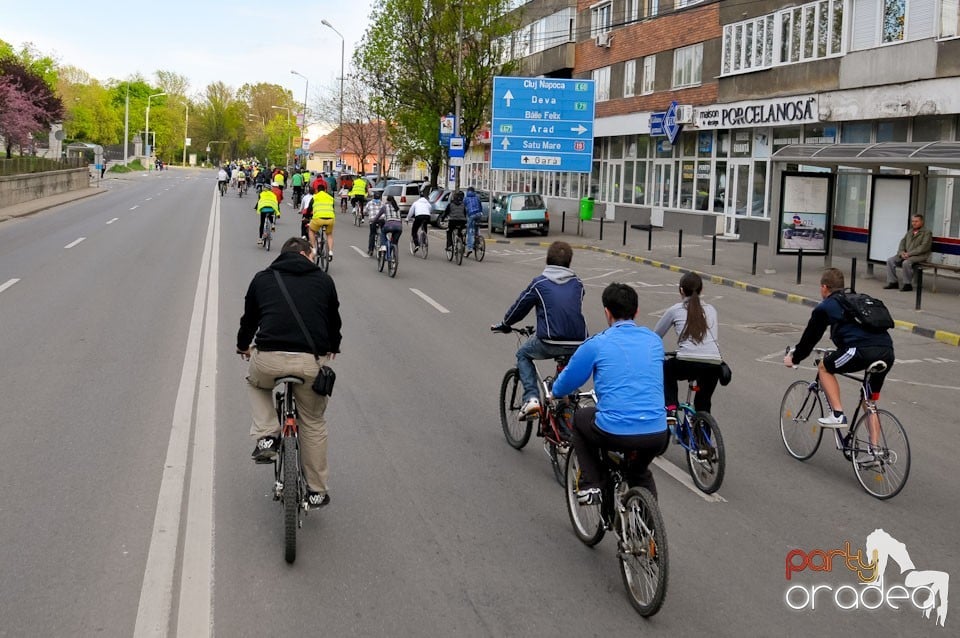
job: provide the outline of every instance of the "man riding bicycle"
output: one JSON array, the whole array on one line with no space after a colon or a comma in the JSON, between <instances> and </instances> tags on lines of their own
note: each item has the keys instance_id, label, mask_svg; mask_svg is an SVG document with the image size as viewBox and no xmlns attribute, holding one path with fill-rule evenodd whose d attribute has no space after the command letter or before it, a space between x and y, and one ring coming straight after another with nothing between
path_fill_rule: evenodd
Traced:
<instances>
[{"instance_id":1,"label":"man riding bicycle","mask_svg":"<svg viewBox=\"0 0 960 638\"><path fill-rule=\"evenodd\" d=\"M313 209L313 216L308 226L309 239L311 246L316 246L316 233L320 231L321 227L326 227L326 237L328 249L328 259L333 260L333 234L335 222L334 198L325 191L320 191L316 193L311 201Z\"/></svg>"},{"instance_id":2,"label":"man riding bicycle","mask_svg":"<svg viewBox=\"0 0 960 638\"><path fill-rule=\"evenodd\" d=\"M385 252L388 241L397 244L402 233L402 218L395 197L391 195L386 198L371 226L375 225L380 227L381 237L381 243L380 250Z\"/></svg>"},{"instance_id":3,"label":"man riding bicycle","mask_svg":"<svg viewBox=\"0 0 960 638\"><path fill-rule=\"evenodd\" d=\"M414 252L419 251L419 230L429 224L432 212L432 206L426 196L425 188L421 193L420 197L410 207L407 217L407 221L413 220L411 232L414 245Z\"/></svg>"},{"instance_id":4,"label":"man riding bicycle","mask_svg":"<svg viewBox=\"0 0 960 638\"><path fill-rule=\"evenodd\" d=\"M467 190L464 201L467 217L466 256L470 256L474 248L474 243L477 225L482 215L482 204L473 186L469 186Z\"/></svg>"},{"instance_id":5,"label":"man riding bicycle","mask_svg":"<svg viewBox=\"0 0 960 638\"><path fill-rule=\"evenodd\" d=\"M580 346L553 384L552 395L560 397L573 393L592 376L598 400L597 407L583 407L575 413L571 442L579 460L581 472L577 492L578 502L585 504L596 503L601 493L600 484L601 450L636 452L637 484L648 489L656 499L657 494L654 478L648 467L651 461L666 449L669 439L663 397L663 364L664 352L661 338L648 328L639 326L634 321L638 307L638 297L634 289L626 284L612 283L603 290L602 299L608 329L591 337Z\"/></svg>"},{"instance_id":6,"label":"man riding bicycle","mask_svg":"<svg viewBox=\"0 0 960 638\"><path fill-rule=\"evenodd\" d=\"M506 313L502 322L491 329L509 331L509 326L522 320L532 308L536 307L537 325L536 334L526 341L516 353L518 371L524 391L521 415L525 418L540 411L539 392L534 361L570 354L587 338L587 328L582 312L582 302L584 294L583 283L569 267L572 260L572 248L567 242L556 241L548 248L545 268L541 275L533 279Z\"/></svg>"},{"instance_id":7,"label":"man riding bicycle","mask_svg":"<svg viewBox=\"0 0 960 638\"><path fill-rule=\"evenodd\" d=\"M222 194L224 186L229 180L229 176L225 168L221 166L218 172L218 188Z\"/></svg>"},{"instance_id":8,"label":"man riding bicycle","mask_svg":"<svg viewBox=\"0 0 960 638\"><path fill-rule=\"evenodd\" d=\"M354 180L349 192L349 194L352 204L358 206L361 212L364 210L368 188L366 182L362 177L358 176Z\"/></svg>"},{"instance_id":9,"label":"man riding bicycle","mask_svg":"<svg viewBox=\"0 0 960 638\"><path fill-rule=\"evenodd\" d=\"M263 245L263 232L265 223L273 223L273 219L279 211L279 202L273 190L267 189L261 191L254 207L259 214L260 219L259 223L258 240L257 245Z\"/></svg>"},{"instance_id":10,"label":"man riding bicycle","mask_svg":"<svg viewBox=\"0 0 960 638\"><path fill-rule=\"evenodd\" d=\"M368 256L372 256L374 248L376 235L379 231L379 224L376 220L382 206L381 198L379 193L375 193L370 202L367 203L364 211L364 215L368 222L369 226L368 251Z\"/></svg>"}]
</instances>

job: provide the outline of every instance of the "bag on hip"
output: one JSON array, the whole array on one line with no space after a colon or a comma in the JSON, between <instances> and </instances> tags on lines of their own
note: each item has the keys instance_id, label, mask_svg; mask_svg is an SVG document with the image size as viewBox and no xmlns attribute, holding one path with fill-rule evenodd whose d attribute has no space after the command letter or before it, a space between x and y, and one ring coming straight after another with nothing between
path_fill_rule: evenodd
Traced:
<instances>
[{"instance_id":1,"label":"bag on hip","mask_svg":"<svg viewBox=\"0 0 960 638\"><path fill-rule=\"evenodd\" d=\"M312 384L312 388L315 393L321 396L331 396L333 389L336 377L334 370L324 364L320 368L317 376Z\"/></svg>"}]
</instances>

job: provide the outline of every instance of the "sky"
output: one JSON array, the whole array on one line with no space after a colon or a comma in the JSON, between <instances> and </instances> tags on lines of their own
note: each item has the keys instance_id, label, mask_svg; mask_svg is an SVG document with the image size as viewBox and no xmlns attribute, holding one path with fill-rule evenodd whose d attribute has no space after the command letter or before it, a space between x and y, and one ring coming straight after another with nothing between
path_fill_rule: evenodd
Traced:
<instances>
[{"instance_id":1,"label":"sky","mask_svg":"<svg viewBox=\"0 0 960 638\"><path fill-rule=\"evenodd\" d=\"M339 83L342 39L332 30L320 23L324 18L343 35L345 46L345 70L349 75L352 53L366 30L373 0L293 2L272 3L261 0L149 0L144 2L37 0L0 0L0 38L19 50L24 43L31 42L40 53L83 70L104 84L110 79L124 80L138 73L155 85L155 70L170 71L186 77L190 83L189 94L196 97L210 82L221 81L236 90L245 83L274 83L290 89L295 99L302 100L306 86L304 79L291 73L293 69L309 79L309 104Z\"/></svg>"}]
</instances>

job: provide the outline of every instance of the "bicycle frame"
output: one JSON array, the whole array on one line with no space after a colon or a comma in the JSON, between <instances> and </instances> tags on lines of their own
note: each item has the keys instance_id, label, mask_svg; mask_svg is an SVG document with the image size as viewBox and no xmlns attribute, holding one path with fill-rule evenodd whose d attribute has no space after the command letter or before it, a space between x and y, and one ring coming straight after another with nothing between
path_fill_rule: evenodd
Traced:
<instances>
[{"instance_id":1,"label":"bicycle frame","mask_svg":"<svg viewBox=\"0 0 960 638\"><path fill-rule=\"evenodd\" d=\"M841 436L839 431L844 428L832 428L835 438L836 449L845 452L850 452L854 449L849 445L851 432L858 419L861 409L875 416L877 412L877 403L873 398L873 394L869 382L872 374L868 368L862 376L851 373L839 372L834 374L856 381L860 384L860 397L852 417L848 421L846 431L848 436ZM824 403L832 412L833 409L826 394L822 389L819 376L819 366L824 356L832 351L830 349L820 348L814 348L817 355L814 360L814 365L818 371L810 385L812 391L822 396ZM803 405L806 406L806 399Z\"/></svg>"}]
</instances>

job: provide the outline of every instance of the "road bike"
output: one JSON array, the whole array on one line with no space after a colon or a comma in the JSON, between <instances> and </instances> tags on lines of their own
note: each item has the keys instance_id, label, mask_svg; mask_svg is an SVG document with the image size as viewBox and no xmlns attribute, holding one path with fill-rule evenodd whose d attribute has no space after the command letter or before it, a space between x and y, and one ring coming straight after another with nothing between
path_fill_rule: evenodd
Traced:
<instances>
[{"instance_id":1,"label":"road bike","mask_svg":"<svg viewBox=\"0 0 960 638\"><path fill-rule=\"evenodd\" d=\"M579 502L578 495L581 471L577 450L573 449L568 456L565 469L567 510L575 534L579 540L589 547L596 546L608 530L612 530L618 538L617 555L623 583L632 605L639 614L646 617L656 614L662 606L667 590L669 568L667 539L664 522L655 497L647 488L637 486L637 478L644 468L637 466L637 452L625 452L603 451L601 495L599 502L584 504Z\"/></svg>"},{"instance_id":2,"label":"road bike","mask_svg":"<svg viewBox=\"0 0 960 638\"><path fill-rule=\"evenodd\" d=\"M461 227L455 230L454 235L452 239L452 243L445 248L445 250L448 261L456 261L457 265L462 265L463 258L465 253L465 228Z\"/></svg>"},{"instance_id":3,"label":"road bike","mask_svg":"<svg viewBox=\"0 0 960 638\"><path fill-rule=\"evenodd\" d=\"M330 261L330 252L327 240L326 225L321 225L320 230L315 233L316 242L315 247L315 262L324 272L328 272Z\"/></svg>"},{"instance_id":4,"label":"road bike","mask_svg":"<svg viewBox=\"0 0 960 638\"><path fill-rule=\"evenodd\" d=\"M376 244L378 264L378 271L382 272L386 263L389 275L392 279L396 276L398 265L398 257L399 251L397 243L392 238L388 238L386 246L381 251L381 241L378 234Z\"/></svg>"},{"instance_id":5,"label":"road bike","mask_svg":"<svg viewBox=\"0 0 960 638\"><path fill-rule=\"evenodd\" d=\"M875 361L867 367L862 376L840 372L836 374L860 382L860 400L850 423L824 427L817 419L824 416L824 405L832 411L817 374L812 381L798 380L789 385L782 399L780 411L780 429L782 439L788 453L795 459L803 461L812 457L820 445L824 428L833 429L836 447L852 465L856 478L866 492L881 500L892 498L902 490L908 478L911 460L909 443L905 429L896 417L889 411L877 408L878 395L870 390L870 377L887 369L887 364L882 361ZM831 349L815 348L814 366L818 367L823 357L830 353Z\"/></svg>"},{"instance_id":6,"label":"road bike","mask_svg":"<svg viewBox=\"0 0 960 638\"><path fill-rule=\"evenodd\" d=\"M275 230L275 218L273 214L269 214L264 220L262 233L261 236L262 244L265 250L269 252L273 233Z\"/></svg>"},{"instance_id":7,"label":"road bike","mask_svg":"<svg viewBox=\"0 0 960 638\"><path fill-rule=\"evenodd\" d=\"M423 259L427 259L428 253L428 233L425 224L420 227L416 235L417 240L419 243L419 249L417 249L413 233L411 233L409 248L412 255L418 254Z\"/></svg>"},{"instance_id":8,"label":"road bike","mask_svg":"<svg viewBox=\"0 0 960 638\"><path fill-rule=\"evenodd\" d=\"M696 380L692 379L688 381L688 388L686 400L678 405L675 422L668 418L668 424L673 440L685 449L688 470L695 485L703 492L709 494L716 492L720 488L725 472L725 449L723 439L717 423L712 415L703 411L698 411L693 407L694 397L699 388ZM666 357L676 357L676 352L666 352Z\"/></svg>"},{"instance_id":9,"label":"road bike","mask_svg":"<svg viewBox=\"0 0 960 638\"><path fill-rule=\"evenodd\" d=\"M541 377L539 370L535 367L538 387L541 399L541 409L540 414L525 416L521 413L523 401L523 388L517 367L513 367L506 372L501 383L500 394L500 421L505 438L511 447L520 450L528 443L535 423L537 424L537 436L544 438L544 450L550 461L556 480L561 486L565 484L564 469L570 446L574 413L579 408L597 405L594 391L583 391L561 398L545 399L550 393L555 376ZM525 338L535 334L534 326L527 326L521 329L505 327L501 330L516 333L518 348ZM556 363L556 376L560 373L569 361L570 355L563 355L553 358Z\"/></svg>"},{"instance_id":10,"label":"road bike","mask_svg":"<svg viewBox=\"0 0 960 638\"><path fill-rule=\"evenodd\" d=\"M304 475L300 453L297 422L298 414L293 389L295 385L303 384L305 380L294 376L285 376L275 379L278 389L274 389L276 411L281 427L281 437L277 457L273 460L275 473L273 500L281 502L284 530L284 557L287 563L294 563L296 556L296 539L297 531L302 525L301 515L305 516L308 509L307 500L307 485Z\"/></svg>"}]
</instances>

